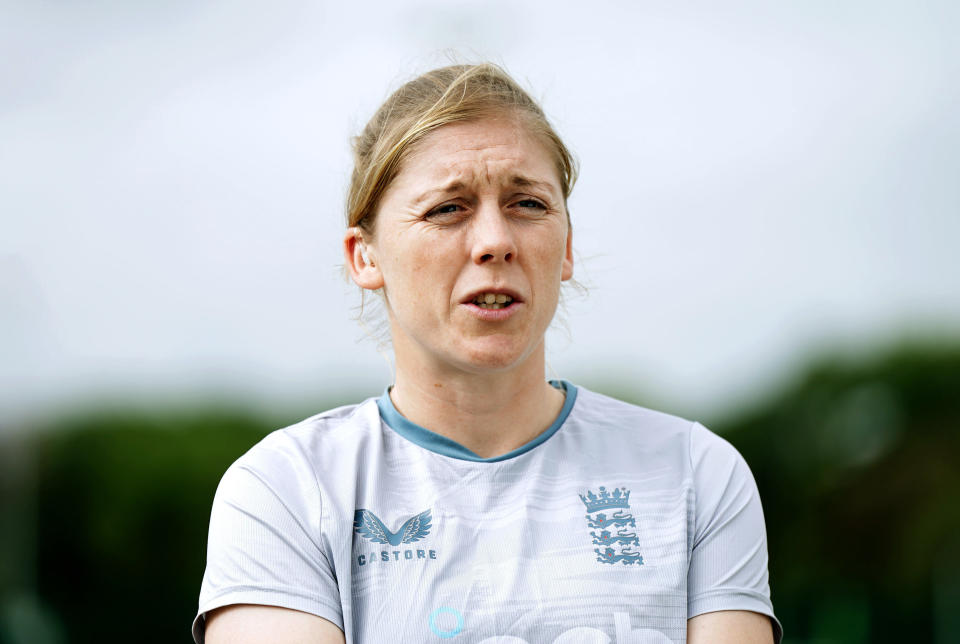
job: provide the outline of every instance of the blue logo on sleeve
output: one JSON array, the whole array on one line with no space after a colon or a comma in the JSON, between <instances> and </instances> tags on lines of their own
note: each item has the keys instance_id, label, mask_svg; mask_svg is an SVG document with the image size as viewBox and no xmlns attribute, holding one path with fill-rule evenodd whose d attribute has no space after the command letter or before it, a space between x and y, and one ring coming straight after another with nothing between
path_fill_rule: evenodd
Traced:
<instances>
[{"instance_id":1,"label":"blue logo on sleeve","mask_svg":"<svg viewBox=\"0 0 960 644\"><path fill-rule=\"evenodd\" d=\"M635 530L637 521L628 511L630 507L629 503L630 491L625 488L617 488L611 493L602 485L597 495L588 490L586 495L579 495L586 508L587 527L595 529L589 533L593 538L593 544L605 547L602 551L598 548L594 549L599 563L613 564L619 562L625 565L643 565L643 557L631 548L640 544ZM608 527L618 528L616 534L609 532ZM606 514L613 511L611 515Z\"/></svg>"},{"instance_id":2,"label":"blue logo on sleeve","mask_svg":"<svg viewBox=\"0 0 960 644\"><path fill-rule=\"evenodd\" d=\"M431 509L426 510L406 520L396 532L391 531L372 511L360 508L355 511L353 530L360 536L373 543L390 545L395 547L420 541L428 536L432 527ZM406 549L402 550L382 550L356 556L359 567L370 563L424 559L437 559L437 551L432 549Z\"/></svg>"}]
</instances>

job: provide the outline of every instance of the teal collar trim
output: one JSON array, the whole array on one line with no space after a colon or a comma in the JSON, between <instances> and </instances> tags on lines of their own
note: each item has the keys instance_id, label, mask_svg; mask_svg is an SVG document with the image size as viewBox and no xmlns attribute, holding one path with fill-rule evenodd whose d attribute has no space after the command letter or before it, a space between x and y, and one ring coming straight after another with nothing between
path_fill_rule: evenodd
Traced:
<instances>
[{"instance_id":1,"label":"teal collar trim","mask_svg":"<svg viewBox=\"0 0 960 644\"><path fill-rule=\"evenodd\" d=\"M389 427L408 440L428 450L457 459L478 462L497 462L507 460L528 452L547 440L560 429L572 410L577 396L577 388L568 381L549 381L552 386L566 393L565 402L558 416L548 429L527 443L507 453L494 457L484 458L455 441L427 429L412 422L399 413L390 399L388 387L377 401L381 418Z\"/></svg>"}]
</instances>

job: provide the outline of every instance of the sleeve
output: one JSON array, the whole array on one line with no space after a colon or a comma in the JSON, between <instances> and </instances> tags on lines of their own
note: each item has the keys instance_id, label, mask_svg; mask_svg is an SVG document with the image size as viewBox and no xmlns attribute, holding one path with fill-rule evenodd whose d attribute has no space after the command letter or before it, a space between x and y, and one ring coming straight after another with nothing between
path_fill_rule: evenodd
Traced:
<instances>
[{"instance_id":1,"label":"sleeve","mask_svg":"<svg viewBox=\"0 0 960 644\"><path fill-rule=\"evenodd\" d=\"M319 487L313 468L292 448L267 444L269 437L229 468L221 480L214 499L210 520L206 567L201 588L198 613L193 624L193 637L197 644L203 644L206 612L222 606L241 603L277 606L303 611L323 617L343 629L343 621L336 576L323 546L320 527L321 505Z\"/></svg>"},{"instance_id":2,"label":"sleeve","mask_svg":"<svg viewBox=\"0 0 960 644\"><path fill-rule=\"evenodd\" d=\"M721 610L746 610L768 615L773 623L775 642L781 642L783 629L775 616L770 598L766 536L762 507L755 481L744 459L730 443L696 423L691 431L690 450L695 492L694 525L688 577L688 619L701 614Z\"/></svg>"}]
</instances>

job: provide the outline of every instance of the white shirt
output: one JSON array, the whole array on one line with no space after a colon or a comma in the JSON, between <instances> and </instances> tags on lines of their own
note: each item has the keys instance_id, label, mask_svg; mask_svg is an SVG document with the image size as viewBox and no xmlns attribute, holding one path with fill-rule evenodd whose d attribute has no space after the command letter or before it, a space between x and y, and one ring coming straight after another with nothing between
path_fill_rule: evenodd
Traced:
<instances>
[{"instance_id":1,"label":"white shirt","mask_svg":"<svg viewBox=\"0 0 960 644\"><path fill-rule=\"evenodd\" d=\"M687 618L717 610L749 610L773 616L768 583L766 539L760 501L751 472L733 446L701 425L611 399L564 382L554 384L566 391L566 404L554 424L530 443L493 459L482 459L455 442L410 422L398 413L387 396L323 413L269 435L230 467L218 487L211 516L207 562L193 638L202 643L204 612L229 604L246 603L282 606L322 616L342 628L348 643L441 641L504 643L685 642ZM773 618L777 641L783 631Z\"/></svg>"}]
</instances>

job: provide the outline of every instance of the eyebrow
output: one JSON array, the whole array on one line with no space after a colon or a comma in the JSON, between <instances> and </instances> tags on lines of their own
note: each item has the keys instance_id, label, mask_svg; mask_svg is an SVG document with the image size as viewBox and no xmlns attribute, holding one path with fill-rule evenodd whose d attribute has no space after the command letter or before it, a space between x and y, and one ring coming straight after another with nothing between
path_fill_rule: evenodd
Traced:
<instances>
[{"instance_id":1,"label":"eyebrow","mask_svg":"<svg viewBox=\"0 0 960 644\"><path fill-rule=\"evenodd\" d=\"M548 183L528 178L521 175L515 175L512 179L512 184L517 187L529 187L536 188L552 192L554 186Z\"/></svg>"},{"instance_id":2,"label":"eyebrow","mask_svg":"<svg viewBox=\"0 0 960 644\"><path fill-rule=\"evenodd\" d=\"M454 180L454 181L440 188L429 190L418 197L413 201L413 206L418 206L426 202L431 200L436 196L444 195L455 192L464 188L465 184L459 180Z\"/></svg>"},{"instance_id":3,"label":"eyebrow","mask_svg":"<svg viewBox=\"0 0 960 644\"><path fill-rule=\"evenodd\" d=\"M431 200L436 197L456 192L465 188L466 184L460 180L454 180L448 184L436 189L429 190L418 197L414 200L413 205L418 206ZM547 192L553 195L555 187L549 183L537 180L521 175L513 175L510 180L510 185L523 188L536 188Z\"/></svg>"}]
</instances>

